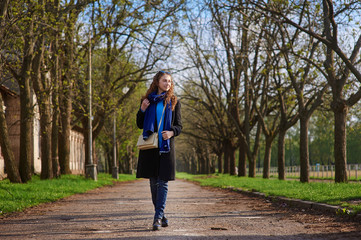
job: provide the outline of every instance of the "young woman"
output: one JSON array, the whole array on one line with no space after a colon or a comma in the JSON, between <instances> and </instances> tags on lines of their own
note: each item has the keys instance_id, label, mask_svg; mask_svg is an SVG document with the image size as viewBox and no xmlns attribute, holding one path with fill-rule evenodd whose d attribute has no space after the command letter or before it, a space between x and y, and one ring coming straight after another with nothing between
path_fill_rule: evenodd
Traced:
<instances>
[{"instance_id":1,"label":"young woman","mask_svg":"<svg viewBox=\"0 0 361 240\"><path fill-rule=\"evenodd\" d=\"M174 93L174 84L170 72L160 71L154 76L149 89L147 90L146 95L141 98L141 106L137 114L137 126L143 130L143 135L145 138L149 136L154 132L158 132L159 147L154 149L144 150L140 150L137 169L137 178L149 178L152 200L155 209L155 213L153 223L153 230L159 230L161 226L164 227L168 226L168 220L165 216L164 211L166 203L168 188L168 181L175 180L175 159L174 138L180 134L182 129L181 116L181 105ZM161 119L160 129L157 128Z\"/></svg>"}]
</instances>

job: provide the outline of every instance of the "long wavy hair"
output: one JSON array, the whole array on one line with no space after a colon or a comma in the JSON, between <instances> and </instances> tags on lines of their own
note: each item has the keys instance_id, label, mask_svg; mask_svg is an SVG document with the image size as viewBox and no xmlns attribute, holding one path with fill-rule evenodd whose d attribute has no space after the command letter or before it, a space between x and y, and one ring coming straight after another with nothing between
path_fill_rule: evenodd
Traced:
<instances>
[{"instance_id":1,"label":"long wavy hair","mask_svg":"<svg viewBox=\"0 0 361 240\"><path fill-rule=\"evenodd\" d=\"M174 94L174 84L173 79L170 73L162 71L159 71L153 78L153 80L150 86L145 95L146 96L142 96L141 101L141 102L145 99L153 92L158 91L159 82L162 76L165 75L169 75L171 78L171 85L170 89L166 92L165 97L165 102L168 104L171 100L172 106L172 111L173 111L177 103L177 98Z\"/></svg>"}]
</instances>

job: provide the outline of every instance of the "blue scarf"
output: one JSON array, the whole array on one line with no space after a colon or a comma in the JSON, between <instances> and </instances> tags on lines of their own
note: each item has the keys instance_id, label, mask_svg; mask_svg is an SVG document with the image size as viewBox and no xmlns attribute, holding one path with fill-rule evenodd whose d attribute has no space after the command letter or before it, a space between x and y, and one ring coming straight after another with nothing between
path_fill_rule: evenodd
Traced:
<instances>
[{"instance_id":1,"label":"blue scarf","mask_svg":"<svg viewBox=\"0 0 361 240\"><path fill-rule=\"evenodd\" d=\"M156 118L156 106L158 102L163 101L164 101L165 96L165 92L164 92L157 96L157 92L152 92L154 93L149 94L148 99L150 103L149 107L146 109L144 122L143 127L143 138L146 139L152 134L153 134L155 130L155 126L157 126L157 128L159 123L155 122ZM167 104L167 105L164 112L163 123L163 131L167 130L168 131L172 130L171 129L172 112L171 109L171 102ZM158 147L160 148L160 153L168 153L170 150L170 139L167 139L162 141L162 145Z\"/></svg>"}]
</instances>

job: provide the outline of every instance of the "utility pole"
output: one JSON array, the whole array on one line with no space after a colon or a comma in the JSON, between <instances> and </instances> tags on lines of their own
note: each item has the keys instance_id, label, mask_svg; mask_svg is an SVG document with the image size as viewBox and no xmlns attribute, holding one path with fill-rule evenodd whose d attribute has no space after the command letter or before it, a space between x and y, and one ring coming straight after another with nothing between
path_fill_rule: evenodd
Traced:
<instances>
[{"instance_id":1,"label":"utility pole","mask_svg":"<svg viewBox=\"0 0 361 240\"><path fill-rule=\"evenodd\" d=\"M86 167L86 176L87 178L91 178L96 181L97 181L97 175L96 164L93 163L93 159L92 142L92 93L92 78L91 71L92 73L91 50L91 31L89 31L89 125L89 143L88 141L89 147L89 163Z\"/></svg>"}]
</instances>

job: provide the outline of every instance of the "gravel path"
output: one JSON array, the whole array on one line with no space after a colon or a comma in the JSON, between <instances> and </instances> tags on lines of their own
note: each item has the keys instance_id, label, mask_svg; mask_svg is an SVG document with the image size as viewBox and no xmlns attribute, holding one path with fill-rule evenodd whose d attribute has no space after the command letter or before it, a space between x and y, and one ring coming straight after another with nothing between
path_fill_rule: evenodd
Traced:
<instances>
[{"instance_id":1,"label":"gravel path","mask_svg":"<svg viewBox=\"0 0 361 240\"><path fill-rule=\"evenodd\" d=\"M264 199L256 198L225 190L201 187L196 184L180 180L170 182L166 211L170 226L155 232L151 230L153 214L153 208L150 198L149 184L147 180L141 180L125 183L119 183L114 186L93 190L87 193L75 195L59 201L32 208L22 213L17 213L0 219L0 240L12 239L152 239L258 239L274 240L285 239L289 240L296 239L361 239L361 232L360 223L352 222L326 215L308 213L301 210L283 208L271 203Z\"/></svg>"}]
</instances>

